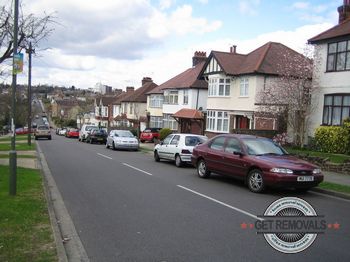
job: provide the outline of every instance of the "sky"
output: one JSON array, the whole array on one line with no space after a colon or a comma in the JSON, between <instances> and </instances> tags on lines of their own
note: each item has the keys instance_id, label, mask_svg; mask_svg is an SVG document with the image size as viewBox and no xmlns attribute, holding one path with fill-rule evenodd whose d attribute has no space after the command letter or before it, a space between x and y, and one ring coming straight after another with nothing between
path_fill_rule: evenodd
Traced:
<instances>
[{"instance_id":1,"label":"sky","mask_svg":"<svg viewBox=\"0 0 350 262\"><path fill-rule=\"evenodd\" d=\"M195 51L204 51L208 56L212 50L229 52L231 45L237 45L237 53L246 54L270 41L282 43L303 54L308 39L330 28L338 23L337 7L342 4L343 0L311 0L307 1L279 0L195 0L187 1L173 0L22 0L23 12L27 15L32 13L37 16L53 13L57 21L53 25L54 31L49 37L41 42L32 61L32 84L44 84L88 89L100 83L125 90L126 86L140 87L142 77L150 77L159 85L192 66L192 57ZM26 55L24 72L18 76L18 83L27 83L28 63ZM11 82L10 77L5 79L1 77L0 81ZM1 5L14 0L0 0Z\"/></svg>"}]
</instances>

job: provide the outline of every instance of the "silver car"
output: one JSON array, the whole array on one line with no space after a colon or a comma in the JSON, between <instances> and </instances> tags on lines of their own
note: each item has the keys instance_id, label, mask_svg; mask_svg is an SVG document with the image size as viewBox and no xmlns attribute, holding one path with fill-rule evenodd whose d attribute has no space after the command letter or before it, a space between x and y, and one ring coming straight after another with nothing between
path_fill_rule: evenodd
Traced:
<instances>
[{"instance_id":1,"label":"silver car","mask_svg":"<svg viewBox=\"0 0 350 262\"><path fill-rule=\"evenodd\" d=\"M203 143L208 140L208 137L194 134L170 134L159 144L156 145L154 149L154 158L158 163L162 159L172 160L175 161L176 166L179 167L183 165L183 163L191 163L191 157L194 147L199 144Z\"/></svg>"},{"instance_id":2,"label":"silver car","mask_svg":"<svg viewBox=\"0 0 350 262\"><path fill-rule=\"evenodd\" d=\"M107 136L106 148L110 148L110 147L114 150L118 149L139 150L139 143L138 139L129 131L127 130L114 130L110 131L108 138Z\"/></svg>"}]
</instances>

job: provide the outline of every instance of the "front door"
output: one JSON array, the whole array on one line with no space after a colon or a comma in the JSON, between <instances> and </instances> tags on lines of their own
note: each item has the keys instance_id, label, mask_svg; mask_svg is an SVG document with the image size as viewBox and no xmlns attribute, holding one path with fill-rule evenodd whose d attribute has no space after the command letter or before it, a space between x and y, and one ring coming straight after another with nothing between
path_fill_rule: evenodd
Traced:
<instances>
[{"instance_id":1,"label":"front door","mask_svg":"<svg viewBox=\"0 0 350 262\"><path fill-rule=\"evenodd\" d=\"M242 116L236 116L236 129L249 129L250 123L250 119L246 117Z\"/></svg>"}]
</instances>

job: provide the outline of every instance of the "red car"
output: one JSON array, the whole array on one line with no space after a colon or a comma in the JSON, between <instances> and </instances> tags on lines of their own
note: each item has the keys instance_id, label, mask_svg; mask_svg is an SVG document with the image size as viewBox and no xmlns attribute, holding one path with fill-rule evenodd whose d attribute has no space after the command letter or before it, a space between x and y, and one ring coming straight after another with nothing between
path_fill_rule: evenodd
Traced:
<instances>
[{"instance_id":1,"label":"red car","mask_svg":"<svg viewBox=\"0 0 350 262\"><path fill-rule=\"evenodd\" d=\"M140 135L140 139L141 143L144 143L146 141L154 142L155 139L159 139L160 135L159 134L160 128L146 128Z\"/></svg>"},{"instance_id":2,"label":"red car","mask_svg":"<svg viewBox=\"0 0 350 262\"><path fill-rule=\"evenodd\" d=\"M310 163L290 155L281 147L269 139L265 138L247 135L241 135L228 134L216 136L204 144L199 145L194 148L191 159L192 163L197 169L198 176L202 178L208 178L212 172L220 174L233 176L245 181L251 191L257 193L262 192L267 186L282 187L290 187L305 191L316 186L323 181L323 175L318 167Z\"/></svg>"},{"instance_id":3,"label":"red car","mask_svg":"<svg viewBox=\"0 0 350 262\"><path fill-rule=\"evenodd\" d=\"M72 129L68 129L65 135L66 137L71 138L78 138L79 136L79 131L80 130L76 129L70 128Z\"/></svg>"}]
</instances>

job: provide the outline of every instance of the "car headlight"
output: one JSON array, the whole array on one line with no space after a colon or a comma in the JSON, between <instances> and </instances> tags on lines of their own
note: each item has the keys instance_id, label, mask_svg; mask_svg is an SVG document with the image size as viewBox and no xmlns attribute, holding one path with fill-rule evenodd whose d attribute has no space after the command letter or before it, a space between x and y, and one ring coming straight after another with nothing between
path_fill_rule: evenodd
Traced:
<instances>
[{"instance_id":1,"label":"car headlight","mask_svg":"<svg viewBox=\"0 0 350 262\"><path fill-rule=\"evenodd\" d=\"M312 173L315 174L320 174L321 173L321 169L317 168L313 170Z\"/></svg>"},{"instance_id":2,"label":"car headlight","mask_svg":"<svg viewBox=\"0 0 350 262\"><path fill-rule=\"evenodd\" d=\"M289 169L285 168L273 168L269 170L271 171L269 172L278 173L289 174L293 174L293 171Z\"/></svg>"}]
</instances>

